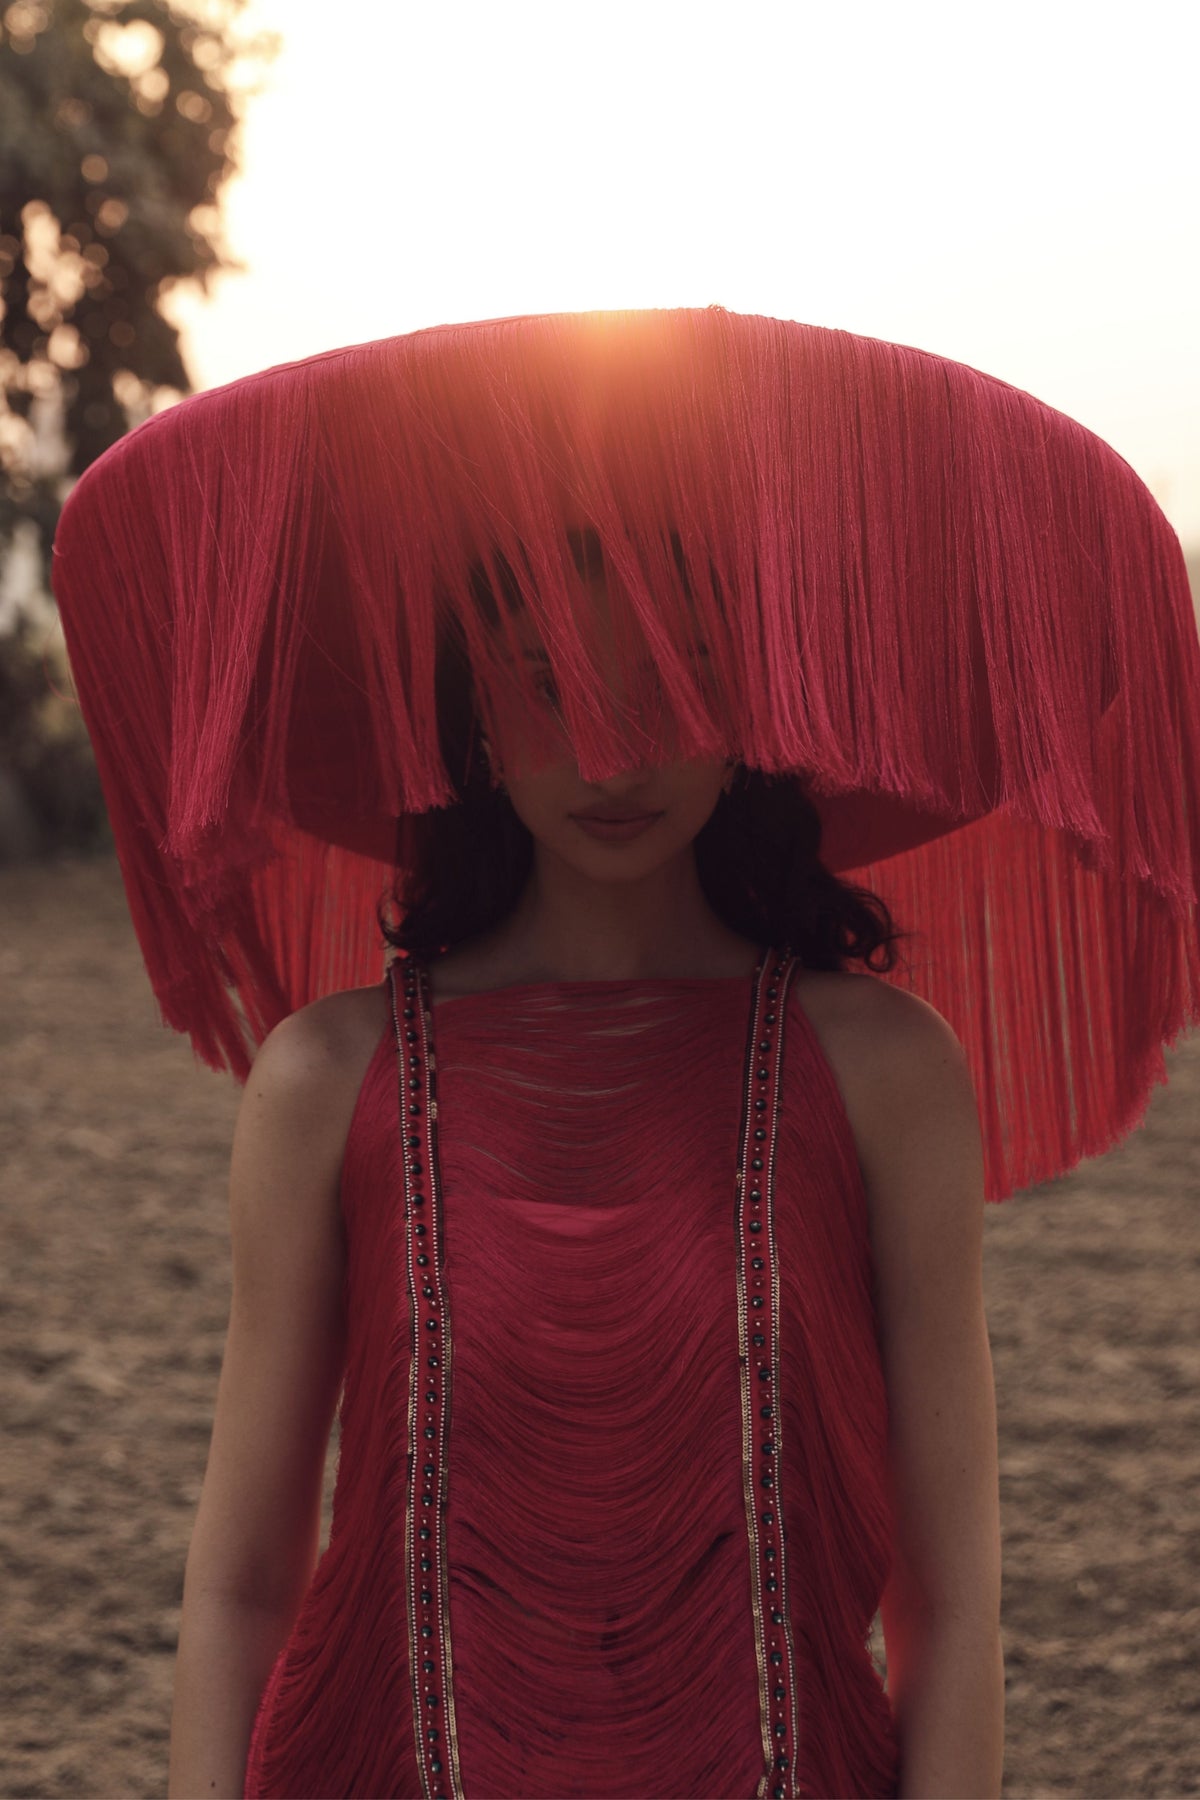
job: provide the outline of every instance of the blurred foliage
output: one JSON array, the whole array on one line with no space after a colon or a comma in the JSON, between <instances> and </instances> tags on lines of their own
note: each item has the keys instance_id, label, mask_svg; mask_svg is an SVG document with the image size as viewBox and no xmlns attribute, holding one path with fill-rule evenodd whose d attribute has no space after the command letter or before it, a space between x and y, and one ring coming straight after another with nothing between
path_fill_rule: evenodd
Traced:
<instances>
[{"instance_id":1,"label":"blurred foliage","mask_svg":"<svg viewBox=\"0 0 1200 1800\"><path fill-rule=\"evenodd\" d=\"M195 282L206 289L215 270L238 267L223 245L217 200L235 170L238 108L279 46L273 35L240 33L240 0L0 0L0 564L7 558L22 520L36 527L43 593L49 594L49 558L60 506L75 477L132 426L192 388L174 328L161 304L175 282ZM49 664L61 655L53 638L39 651L17 609L17 630L0 636L0 835L23 840L30 806L46 846L75 834L83 846L108 829L77 706L53 696Z\"/></svg>"},{"instance_id":2,"label":"blurred foliage","mask_svg":"<svg viewBox=\"0 0 1200 1800\"><path fill-rule=\"evenodd\" d=\"M159 304L170 283L188 279L206 287L214 270L236 266L221 245L217 199L236 164L232 147L239 76L262 66L276 48L273 38L239 38L235 27L246 0L36 0L0 0L0 518L0 553L19 517L35 519L46 558L65 485L162 399L191 388L174 327L163 317Z\"/></svg>"},{"instance_id":3,"label":"blurred foliage","mask_svg":"<svg viewBox=\"0 0 1200 1800\"><path fill-rule=\"evenodd\" d=\"M66 659L60 637L40 646L35 640L42 635L26 618L18 618L14 630L0 638L0 862L65 851L98 852L112 850L112 837L97 771L78 707L69 692Z\"/></svg>"}]
</instances>

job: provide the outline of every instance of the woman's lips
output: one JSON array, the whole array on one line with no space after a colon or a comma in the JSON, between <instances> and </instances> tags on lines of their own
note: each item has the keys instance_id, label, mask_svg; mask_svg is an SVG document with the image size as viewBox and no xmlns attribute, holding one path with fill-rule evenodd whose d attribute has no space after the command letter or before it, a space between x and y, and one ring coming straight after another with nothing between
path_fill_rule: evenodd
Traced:
<instances>
[{"instance_id":1,"label":"woman's lips","mask_svg":"<svg viewBox=\"0 0 1200 1800\"><path fill-rule=\"evenodd\" d=\"M606 820L580 815L571 815L575 823L590 835L603 841L625 841L641 835L664 815L660 812L633 819L620 821Z\"/></svg>"}]
</instances>

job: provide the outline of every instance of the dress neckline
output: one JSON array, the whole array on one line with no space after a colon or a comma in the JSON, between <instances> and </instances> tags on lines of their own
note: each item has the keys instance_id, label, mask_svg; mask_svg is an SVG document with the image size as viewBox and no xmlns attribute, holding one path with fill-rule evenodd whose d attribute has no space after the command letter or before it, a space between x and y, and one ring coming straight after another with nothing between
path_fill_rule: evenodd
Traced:
<instances>
[{"instance_id":1,"label":"dress neckline","mask_svg":"<svg viewBox=\"0 0 1200 1800\"><path fill-rule=\"evenodd\" d=\"M459 994L438 995L432 972L437 959L422 959L430 1003L437 1013L445 1007L468 1002L478 1003L536 994L573 994L603 996L632 989L717 989L738 985L750 987L756 980L768 954L768 946L760 946L758 956L752 969L748 973L724 976L641 976L618 978L558 979L508 984Z\"/></svg>"}]
</instances>

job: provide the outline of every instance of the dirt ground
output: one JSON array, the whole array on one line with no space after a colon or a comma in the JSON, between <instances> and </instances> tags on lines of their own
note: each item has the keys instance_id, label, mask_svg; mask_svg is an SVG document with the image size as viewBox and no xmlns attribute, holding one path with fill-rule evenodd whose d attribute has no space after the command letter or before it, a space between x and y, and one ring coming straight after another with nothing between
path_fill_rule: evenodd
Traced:
<instances>
[{"instance_id":1,"label":"dirt ground","mask_svg":"<svg viewBox=\"0 0 1200 1800\"><path fill-rule=\"evenodd\" d=\"M187 1041L160 1026L113 861L0 870L0 1188L4 1245L0 1311L0 1401L4 1434L0 1527L4 1627L0 1647L0 1792L7 1796L165 1795L171 1694L184 1562L204 1467L228 1313L227 1164L239 1089L196 1062ZM1165 1796L1200 1794L1200 1333L1200 1033L1168 1052L1170 1086L1156 1090L1145 1125L1111 1154L988 1212L985 1272L999 1411L1004 1544L1008 1795ZM334 1461L327 1464L326 1533Z\"/></svg>"}]
</instances>

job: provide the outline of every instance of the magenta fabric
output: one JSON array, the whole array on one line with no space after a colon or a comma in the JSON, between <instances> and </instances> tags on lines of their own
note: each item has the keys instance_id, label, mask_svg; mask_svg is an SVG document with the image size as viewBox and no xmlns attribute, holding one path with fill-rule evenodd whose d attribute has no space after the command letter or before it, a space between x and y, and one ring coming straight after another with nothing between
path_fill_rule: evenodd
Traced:
<instances>
[{"instance_id":1,"label":"magenta fabric","mask_svg":"<svg viewBox=\"0 0 1200 1800\"><path fill-rule=\"evenodd\" d=\"M166 1023L188 1033L200 1058L245 1080L256 1048L280 1019L318 997L379 978L378 899L415 878L415 816L454 802L463 773L444 764L436 667L451 640L465 647L481 727L511 698L514 616L490 623L476 587L502 592L504 562L551 661L570 747L585 781L675 756L734 755L750 769L793 777L822 816L821 860L882 898L907 937L895 976L944 1016L963 1045L981 1104L987 1199L996 1201L1061 1175L1132 1131L1166 1072L1163 1047L1200 1020L1200 647L1182 547L1150 491L1118 453L1081 425L1011 384L925 350L811 325L711 307L576 312L443 325L303 359L189 398L133 430L85 472L68 498L55 538L53 586L148 976ZM570 523L596 530L617 630L589 603L565 534ZM631 724L605 671L609 634L654 699ZM530 726L542 716L530 669L522 675ZM784 942L793 924L774 916L760 928ZM702 671L689 651L698 629L710 650Z\"/></svg>"},{"instance_id":2,"label":"magenta fabric","mask_svg":"<svg viewBox=\"0 0 1200 1800\"><path fill-rule=\"evenodd\" d=\"M434 1007L446 1291L456 1351L447 1443L450 1626L462 1786L466 1796L748 1796L758 1792L762 1759L742 1458L734 1241L734 1181L750 978L542 983L438 1000ZM866 1195L837 1081L794 987L787 997L775 1194L780 1292L781 1493L801 1718L794 1793L893 1796L899 1780L895 1722L867 1642L891 1561L886 1394L877 1337ZM349 1328L332 1536L259 1705L243 1789L246 1796L418 1796L404 1588L411 1324L403 1272L397 1060L390 1020L364 1078L345 1150L341 1195L348 1245Z\"/></svg>"}]
</instances>

